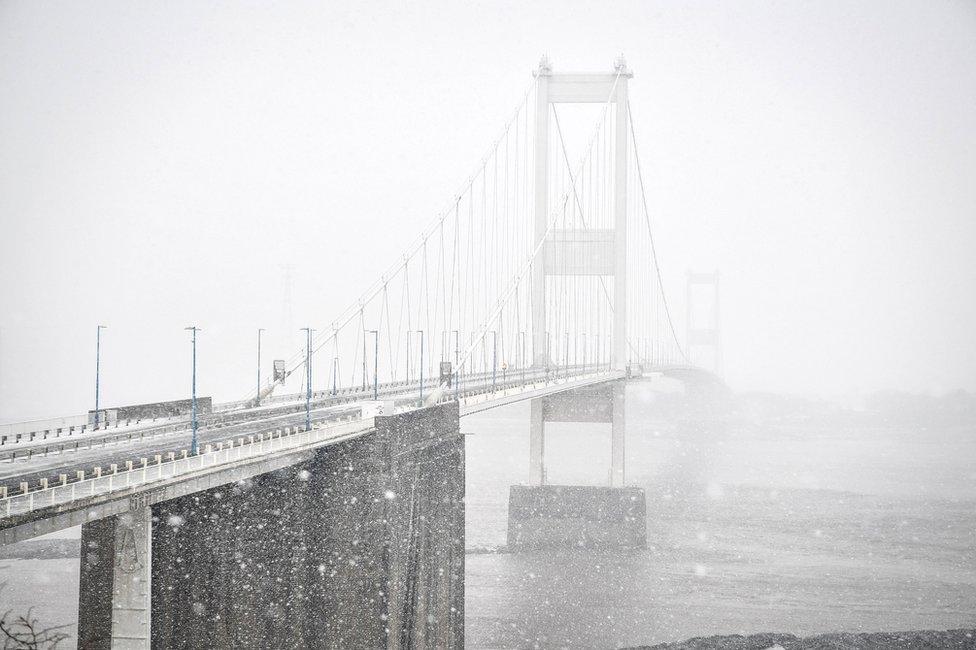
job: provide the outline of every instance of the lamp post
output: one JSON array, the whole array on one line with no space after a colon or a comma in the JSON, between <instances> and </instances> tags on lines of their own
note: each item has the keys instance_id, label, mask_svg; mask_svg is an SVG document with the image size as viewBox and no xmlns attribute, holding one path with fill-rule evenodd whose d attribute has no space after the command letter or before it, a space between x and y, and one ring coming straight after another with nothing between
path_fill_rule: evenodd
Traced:
<instances>
[{"instance_id":1,"label":"lamp post","mask_svg":"<svg viewBox=\"0 0 976 650\"><path fill-rule=\"evenodd\" d=\"M455 341L454 355L453 380L454 380L455 396L456 400L458 399L460 386L459 351L459 330L453 330Z\"/></svg>"},{"instance_id":2,"label":"lamp post","mask_svg":"<svg viewBox=\"0 0 976 650\"><path fill-rule=\"evenodd\" d=\"M521 371L521 380L524 385L525 378L525 334L524 330L519 332L520 342L520 348L519 346L520 358L519 364Z\"/></svg>"},{"instance_id":3,"label":"lamp post","mask_svg":"<svg viewBox=\"0 0 976 650\"><path fill-rule=\"evenodd\" d=\"M198 451L198 429L197 410L196 387L196 343L197 333L201 329L195 326L191 326L184 329L192 332L192 370L191 393L191 423L192 433L190 454L195 455Z\"/></svg>"},{"instance_id":4,"label":"lamp post","mask_svg":"<svg viewBox=\"0 0 976 650\"><path fill-rule=\"evenodd\" d=\"M601 338L599 334L595 335L596 343L596 369L599 371L601 364L601 359L600 340Z\"/></svg>"},{"instance_id":5,"label":"lamp post","mask_svg":"<svg viewBox=\"0 0 976 650\"><path fill-rule=\"evenodd\" d=\"M565 331L564 357L564 374L567 378L569 375L569 361L570 333Z\"/></svg>"},{"instance_id":6,"label":"lamp post","mask_svg":"<svg viewBox=\"0 0 976 650\"><path fill-rule=\"evenodd\" d=\"M102 329L106 329L106 326L102 325L98 325L96 335L96 371L95 394L95 404L94 427L96 430L99 426L100 414L100 407L99 403L100 397L100 334Z\"/></svg>"},{"instance_id":7,"label":"lamp post","mask_svg":"<svg viewBox=\"0 0 976 650\"><path fill-rule=\"evenodd\" d=\"M338 390L337 386L338 380L339 363L338 340L338 330L333 324L333 333L332 338L334 349L334 356L332 360L332 385L331 394L334 396L338 394Z\"/></svg>"},{"instance_id":8,"label":"lamp post","mask_svg":"<svg viewBox=\"0 0 976 650\"><path fill-rule=\"evenodd\" d=\"M334 396L338 394L337 386L338 370L339 357L333 357L332 378L332 387L331 394Z\"/></svg>"},{"instance_id":9,"label":"lamp post","mask_svg":"<svg viewBox=\"0 0 976 650\"><path fill-rule=\"evenodd\" d=\"M266 330L263 328L258 328L257 333L257 379L256 406L260 405L261 381L261 333Z\"/></svg>"},{"instance_id":10,"label":"lamp post","mask_svg":"<svg viewBox=\"0 0 976 650\"><path fill-rule=\"evenodd\" d=\"M378 330L366 330L366 334L374 334L374 370L373 393L374 401L378 399Z\"/></svg>"},{"instance_id":11,"label":"lamp post","mask_svg":"<svg viewBox=\"0 0 976 650\"><path fill-rule=\"evenodd\" d=\"M546 330L546 358L545 371L546 379L548 382L549 376L549 369L551 357L551 341L550 332Z\"/></svg>"},{"instance_id":12,"label":"lamp post","mask_svg":"<svg viewBox=\"0 0 976 650\"><path fill-rule=\"evenodd\" d=\"M362 350L362 392L365 393L367 384L366 383L367 368L366 353L366 339L365 334L368 330L364 330Z\"/></svg>"},{"instance_id":13,"label":"lamp post","mask_svg":"<svg viewBox=\"0 0 976 650\"><path fill-rule=\"evenodd\" d=\"M497 330L492 330L493 338L493 354L492 377L492 392L495 392L496 388L497 359Z\"/></svg>"},{"instance_id":14,"label":"lamp post","mask_svg":"<svg viewBox=\"0 0 976 650\"><path fill-rule=\"evenodd\" d=\"M419 380L420 386L419 390L420 400L420 406L423 406L423 390L424 386L423 384L424 380L423 375L424 353L424 330L416 330L416 333L420 333L420 357L419 361L420 365L419 372Z\"/></svg>"},{"instance_id":15,"label":"lamp post","mask_svg":"<svg viewBox=\"0 0 976 650\"><path fill-rule=\"evenodd\" d=\"M306 415L305 428L306 432L311 429L310 414L310 403L312 394L311 385L312 376L311 367L311 336L314 329L307 327L299 329L306 332L306 357L305 361L306 371L306 390L305 411Z\"/></svg>"}]
</instances>

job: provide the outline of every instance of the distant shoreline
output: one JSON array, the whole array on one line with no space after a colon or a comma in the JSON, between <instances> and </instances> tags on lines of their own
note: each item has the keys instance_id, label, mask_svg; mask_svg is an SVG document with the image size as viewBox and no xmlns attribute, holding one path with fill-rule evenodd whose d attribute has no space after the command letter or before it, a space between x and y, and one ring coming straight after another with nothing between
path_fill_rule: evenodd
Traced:
<instances>
[{"instance_id":1,"label":"distant shoreline","mask_svg":"<svg viewBox=\"0 0 976 650\"><path fill-rule=\"evenodd\" d=\"M897 632L855 633L834 633L820 634L801 638L791 634L777 633L764 633L745 636L735 635L696 637L681 642L632 647L624 650L839 650L846 649L869 650L886 650L894 648L901 650L929 650L934 648L951 649L976 649L976 628L941 631L925 630Z\"/></svg>"}]
</instances>

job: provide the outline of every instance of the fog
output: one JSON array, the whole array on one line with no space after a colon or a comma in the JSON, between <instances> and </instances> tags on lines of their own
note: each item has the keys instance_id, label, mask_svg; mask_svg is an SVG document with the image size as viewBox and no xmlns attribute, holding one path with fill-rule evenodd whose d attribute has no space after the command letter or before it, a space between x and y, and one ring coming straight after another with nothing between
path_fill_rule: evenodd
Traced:
<instances>
[{"instance_id":1,"label":"fog","mask_svg":"<svg viewBox=\"0 0 976 650\"><path fill-rule=\"evenodd\" d=\"M976 259L976 4L970 1L747 2L89 2L0 0L0 637L7 647L91 647L126 640L142 647L635 647L711 635L760 635L689 643L701 648L970 647L976 637ZM720 349L687 351L718 314ZM289 359L283 387L255 376L256 355L266 380L274 359ZM100 331L100 414L78 417L95 404L96 331ZM585 92L560 72L603 73ZM304 341L317 350L306 386Z\"/></svg>"},{"instance_id":2,"label":"fog","mask_svg":"<svg viewBox=\"0 0 976 650\"><path fill-rule=\"evenodd\" d=\"M667 288L674 304L683 305L685 270L720 270L726 380L735 388L840 396L890 389L929 392L976 388L976 267L971 254L976 247L976 8L971 2L677 3L273 3L67 3L6 1L0 5L0 413L5 420L79 412L92 406L95 324L107 324L103 342L103 401L121 404L186 396L189 388L187 325L200 325L200 393L238 399L252 385L255 329L265 326L268 357L286 357L302 343L298 327L328 323L450 199L518 100L543 52L559 70L608 70L621 52L634 72L631 104ZM285 264L291 268L290 301L286 297Z\"/></svg>"}]
</instances>

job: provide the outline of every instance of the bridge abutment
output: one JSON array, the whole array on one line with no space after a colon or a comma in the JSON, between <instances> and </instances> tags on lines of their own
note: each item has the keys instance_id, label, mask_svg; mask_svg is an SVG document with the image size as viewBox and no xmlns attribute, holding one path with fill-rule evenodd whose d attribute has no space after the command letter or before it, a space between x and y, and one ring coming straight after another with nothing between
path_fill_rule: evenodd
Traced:
<instances>
[{"instance_id":1,"label":"bridge abutment","mask_svg":"<svg viewBox=\"0 0 976 650\"><path fill-rule=\"evenodd\" d=\"M91 648L462 648L464 639L464 445L456 402L377 419L373 432L319 449L311 461L92 522L84 526L79 634Z\"/></svg>"}]
</instances>

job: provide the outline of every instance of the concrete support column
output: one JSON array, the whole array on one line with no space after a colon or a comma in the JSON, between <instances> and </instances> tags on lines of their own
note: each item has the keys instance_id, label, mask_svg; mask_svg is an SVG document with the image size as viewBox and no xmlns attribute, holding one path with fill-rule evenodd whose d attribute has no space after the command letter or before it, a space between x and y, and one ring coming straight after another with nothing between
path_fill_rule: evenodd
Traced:
<instances>
[{"instance_id":1,"label":"concrete support column","mask_svg":"<svg viewBox=\"0 0 976 650\"><path fill-rule=\"evenodd\" d=\"M150 646L151 588L151 508L143 506L135 508L124 514L90 522L82 527L78 646L96 650L108 649L147 650Z\"/></svg>"},{"instance_id":2,"label":"concrete support column","mask_svg":"<svg viewBox=\"0 0 976 650\"><path fill-rule=\"evenodd\" d=\"M545 428L543 402L541 398L530 400L530 431L529 470L529 485L540 486L546 484L545 463Z\"/></svg>"},{"instance_id":3,"label":"concrete support column","mask_svg":"<svg viewBox=\"0 0 976 650\"><path fill-rule=\"evenodd\" d=\"M614 177L614 241L615 257L614 286L613 369L624 370L628 362L627 319L627 195L629 124L628 120L627 85L625 80L616 89L616 117Z\"/></svg>"},{"instance_id":4,"label":"concrete support column","mask_svg":"<svg viewBox=\"0 0 976 650\"><path fill-rule=\"evenodd\" d=\"M623 487L625 482L625 445L626 413L625 404L626 382L614 382L612 404L611 445L611 460L610 483L611 487Z\"/></svg>"}]
</instances>

